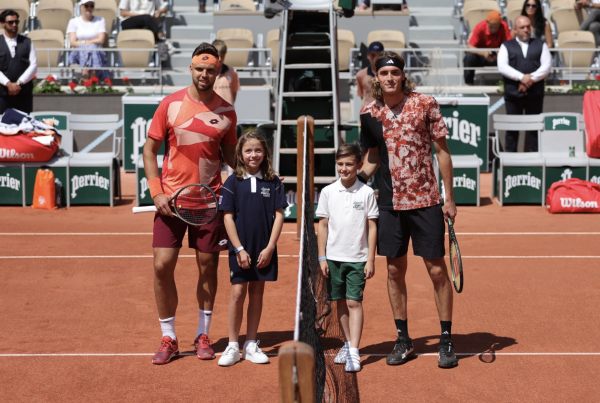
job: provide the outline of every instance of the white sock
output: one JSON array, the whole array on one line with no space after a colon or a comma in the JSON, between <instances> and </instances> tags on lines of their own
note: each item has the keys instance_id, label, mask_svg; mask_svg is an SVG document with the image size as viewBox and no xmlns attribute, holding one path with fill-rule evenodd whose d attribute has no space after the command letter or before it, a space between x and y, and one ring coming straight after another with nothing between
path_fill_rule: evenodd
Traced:
<instances>
[{"instance_id":1,"label":"white sock","mask_svg":"<svg viewBox=\"0 0 600 403\"><path fill-rule=\"evenodd\" d=\"M245 350L247 346L251 343L256 343L256 340L246 340L244 344L244 348Z\"/></svg>"},{"instance_id":2,"label":"white sock","mask_svg":"<svg viewBox=\"0 0 600 403\"><path fill-rule=\"evenodd\" d=\"M201 334L205 334L209 337L209 329L212 317L212 315L213 311L206 311L199 309L199 320L197 332L196 337L197 337Z\"/></svg>"},{"instance_id":3,"label":"white sock","mask_svg":"<svg viewBox=\"0 0 600 403\"><path fill-rule=\"evenodd\" d=\"M349 354L352 355L357 356L355 357L360 357L359 353L359 349L358 348L354 348L350 347L349 350Z\"/></svg>"},{"instance_id":4,"label":"white sock","mask_svg":"<svg viewBox=\"0 0 600 403\"><path fill-rule=\"evenodd\" d=\"M350 341L346 341L345 343L344 341L344 344L346 348L350 348L351 343Z\"/></svg>"},{"instance_id":5,"label":"white sock","mask_svg":"<svg viewBox=\"0 0 600 403\"><path fill-rule=\"evenodd\" d=\"M172 316L174 317L163 319L159 319L160 324L162 332L162 337L168 336L172 338L170 339L176 340L175 329L175 316Z\"/></svg>"},{"instance_id":6,"label":"white sock","mask_svg":"<svg viewBox=\"0 0 600 403\"><path fill-rule=\"evenodd\" d=\"M229 342L228 345L228 347L232 347L236 349L237 350L239 350L239 343L237 342Z\"/></svg>"}]
</instances>

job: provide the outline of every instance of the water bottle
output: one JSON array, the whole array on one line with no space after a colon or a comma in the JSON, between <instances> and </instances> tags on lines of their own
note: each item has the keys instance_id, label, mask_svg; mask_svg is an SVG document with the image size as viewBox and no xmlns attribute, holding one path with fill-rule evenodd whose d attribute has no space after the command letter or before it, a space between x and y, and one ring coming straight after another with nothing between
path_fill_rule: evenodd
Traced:
<instances>
[{"instance_id":1,"label":"water bottle","mask_svg":"<svg viewBox=\"0 0 600 403\"><path fill-rule=\"evenodd\" d=\"M57 178L55 178L55 202L57 207L61 207L62 206L61 199L62 189L62 185L61 181Z\"/></svg>"}]
</instances>

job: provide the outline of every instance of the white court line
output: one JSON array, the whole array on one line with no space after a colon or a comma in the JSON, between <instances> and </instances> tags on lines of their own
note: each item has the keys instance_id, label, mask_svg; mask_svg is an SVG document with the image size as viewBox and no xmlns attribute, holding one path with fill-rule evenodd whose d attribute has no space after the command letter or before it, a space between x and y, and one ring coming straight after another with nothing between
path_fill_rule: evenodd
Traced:
<instances>
[{"instance_id":1,"label":"white court line","mask_svg":"<svg viewBox=\"0 0 600 403\"><path fill-rule=\"evenodd\" d=\"M0 236L121 236L144 235L152 235L152 232L117 232L95 233L92 232L84 233L71 232L67 233L43 233L0 233ZM457 235L465 236L469 235L480 236L497 236L512 235L516 236L533 235L600 235L600 232L456 232ZM282 234L292 235L296 235L296 231L292 232L282 232Z\"/></svg>"},{"instance_id":2,"label":"white court line","mask_svg":"<svg viewBox=\"0 0 600 403\"><path fill-rule=\"evenodd\" d=\"M153 356L155 353L41 353L39 354L0 354L0 357L8 358L9 357L117 357L140 356ZM487 352L481 353L456 353L457 356L482 356L486 355L507 356L600 356L600 352L546 352L514 353L507 353L497 352L493 353ZM360 354L360 356L367 357L385 357L389 354ZM439 353L417 353L416 356L433 356L438 357ZM180 356L193 356L196 354L192 352L188 352L184 353L181 353ZM277 356L277 354L271 353L267 353L266 356ZM222 353L214 353L218 356L222 355ZM325 354L328 356L335 356L332 354Z\"/></svg>"},{"instance_id":3,"label":"white court line","mask_svg":"<svg viewBox=\"0 0 600 403\"><path fill-rule=\"evenodd\" d=\"M95 258L99 259L104 258L119 258L123 259L130 258L152 258L154 255L67 255L63 256L0 256L0 259L90 259ZM518 256L466 256L462 255L461 258L486 259L593 259L600 258L600 256ZM300 255L277 255L281 258L296 258ZM182 258L194 258L196 255L178 255ZM228 255L220 254L219 258L228 258ZM383 256L375 256L378 258L386 258Z\"/></svg>"}]
</instances>

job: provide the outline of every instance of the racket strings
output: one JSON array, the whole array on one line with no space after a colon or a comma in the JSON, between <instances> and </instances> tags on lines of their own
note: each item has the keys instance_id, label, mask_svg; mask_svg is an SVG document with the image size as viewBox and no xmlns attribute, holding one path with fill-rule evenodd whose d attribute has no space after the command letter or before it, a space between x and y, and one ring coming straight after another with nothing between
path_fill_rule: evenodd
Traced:
<instances>
[{"instance_id":1,"label":"racket strings","mask_svg":"<svg viewBox=\"0 0 600 403\"><path fill-rule=\"evenodd\" d=\"M214 220L218 213L218 207L216 197L213 192L205 186L195 185L191 185L181 190L174 200L174 206L176 211L180 218L192 224L199 225L207 224Z\"/></svg>"}]
</instances>

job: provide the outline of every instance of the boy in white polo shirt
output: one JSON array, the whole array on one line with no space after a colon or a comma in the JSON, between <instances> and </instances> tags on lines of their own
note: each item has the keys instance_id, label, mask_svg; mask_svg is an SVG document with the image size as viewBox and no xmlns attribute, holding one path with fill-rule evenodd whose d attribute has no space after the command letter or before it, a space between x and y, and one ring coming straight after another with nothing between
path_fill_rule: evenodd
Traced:
<instances>
[{"instance_id":1,"label":"boy in white polo shirt","mask_svg":"<svg viewBox=\"0 0 600 403\"><path fill-rule=\"evenodd\" d=\"M324 188L321 193L316 214L319 218L318 237L319 263L322 275L327 278L328 300L337 302L337 313L345 341L344 345L333 361L338 364L345 364L346 372L357 372L361 370L359 351L359 346L363 324L363 313L362 302L366 279L370 279L374 274L375 253L377 229L378 208L374 190L357 180L357 175L362 165L362 151L357 143L340 145L335 155L337 171L340 177L338 181Z\"/></svg>"}]
</instances>

